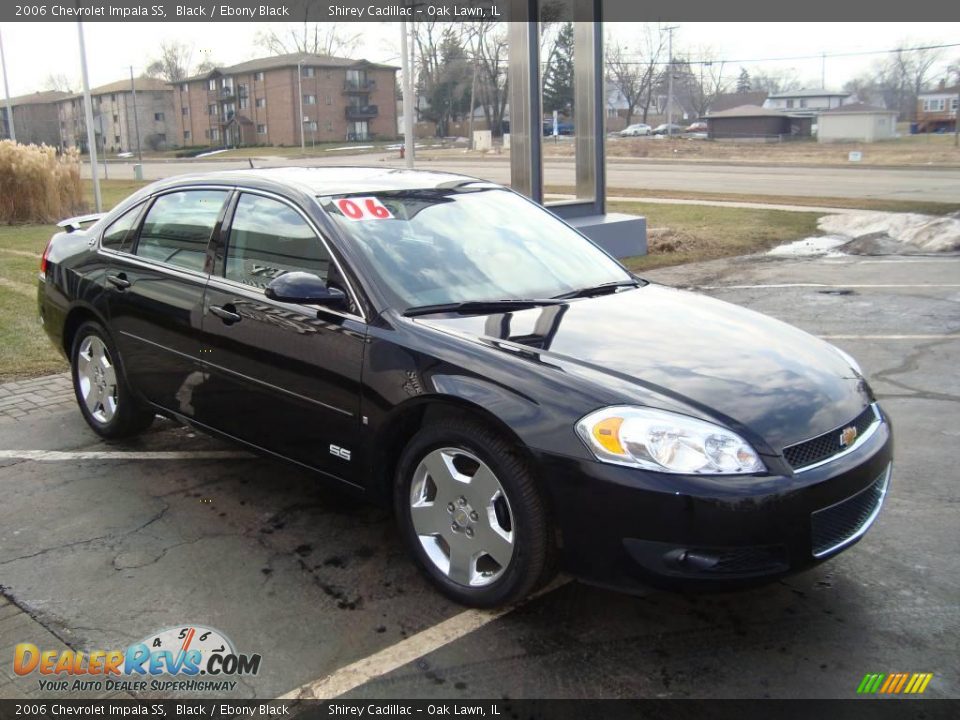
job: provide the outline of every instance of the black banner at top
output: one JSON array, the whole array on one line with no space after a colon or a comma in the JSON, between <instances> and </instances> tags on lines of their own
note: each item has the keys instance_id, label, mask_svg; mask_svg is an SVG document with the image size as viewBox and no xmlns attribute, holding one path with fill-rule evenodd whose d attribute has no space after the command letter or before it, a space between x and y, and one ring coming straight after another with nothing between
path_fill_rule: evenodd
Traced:
<instances>
[{"instance_id":1,"label":"black banner at top","mask_svg":"<svg viewBox=\"0 0 960 720\"><path fill-rule=\"evenodd\" d=\"M5 2L0 5L0 21L171 22L282 22L325 21L348 22L439 21L449 22L504 21L527 21L535 14L555 20L595 21L598 8L604 22L676 21L748 22L757 21L947 21L960 19L960 2L905 3L899 0L807 0L801 2L772 2L768 0L687 0L667 4L648 0L226 0L29 0Z\"/></svg>"}]
</instances>

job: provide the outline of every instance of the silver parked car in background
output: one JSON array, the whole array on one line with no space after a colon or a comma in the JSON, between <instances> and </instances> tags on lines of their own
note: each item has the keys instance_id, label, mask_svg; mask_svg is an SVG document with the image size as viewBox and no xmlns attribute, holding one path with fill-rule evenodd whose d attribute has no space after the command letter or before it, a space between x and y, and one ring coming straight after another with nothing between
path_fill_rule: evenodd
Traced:
<instances>
[{"instance_id":1,"label":"silver parked car in background","mask_svg":"<svg viewBox=\"0 0 960 720\"><path fill-rule=\"evenodd\" d=\"M628 126L620 132L620 136L626 137L645 136L650 135L652 128L648 124L642 123L636 123Z\"/></svg>"}]
</instances>

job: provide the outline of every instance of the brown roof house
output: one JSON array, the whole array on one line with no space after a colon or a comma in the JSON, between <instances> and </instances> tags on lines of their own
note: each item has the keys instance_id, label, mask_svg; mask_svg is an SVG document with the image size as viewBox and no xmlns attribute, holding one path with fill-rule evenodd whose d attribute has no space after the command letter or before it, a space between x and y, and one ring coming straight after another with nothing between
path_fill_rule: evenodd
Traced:
<instances>
[{"instance_id":1,"label":"brown roof house","mask_svg":"<svg viewBox=\"0 0 960 720\"><path fill-rule=\"evenodd\" d=\"M43 91L11 98L10 103L12 107L13 129L18 142L26 144L45 144L56 147L60 145L60 135L57 103L63 99L70 97L70 93L59 91ZM8 120L6 103L1 103L0 108L0 134L5 138L11 137Z\"/></svg>"},{"instance_id":2,"label":"brown roof house","mask_svg":"<svg viewBox=\"0 0 960 720\"><path fill-rule=\"evenodd\" d=\"M288 146L336 141L363 141L376 137L396 137L396 67L362 60L296 53L256 59L211 71L174 84L175 115L179 123L178 142L182 145L232 146L241 145L275 145Z\"/></svg>"},{"instance_id":3,"label":"brown roof house","mask_svg":"<svg viewBox=\"0 0 960 720\"><path fill-rule=\"evenodd\" d=\"M95 140L101 152L137 151L138 131L141 150L161 150L174 144L176 131L172 89L166 81L155 78L135 78L136 98L135 103L130 79L125 79L90 89L91 95ZM58 101L60 136L60 144L64 147L78 146L84 152L88 149L83 94L75 94Z\"/></svg>"},{"instance_id":4,"label":"brown roof house","mask_svg":"<svg viewBox=\"0 0 960 720\"><path fill-rule=\"evenodd\" d=\"M732 139L758 141L780 141L786 139L807 137L811 135L812 118L785 113L779 110L770 109L754 105L747 105L709 114L705 117L708 124L708 134L711 139Z\"/></svg>"},{"instance_id":5,"label":"brown roof house","mask_svg":"<svg viewBox=\"0 0 960 720\"><path fill-rule=\"evenodd\" d=\"M818 113L817 139L820 143L844 141L871 142L895 138L896 134L896 126L897 112L869 104L857 102L841 106Z\"/></svg>"}]
</instances>

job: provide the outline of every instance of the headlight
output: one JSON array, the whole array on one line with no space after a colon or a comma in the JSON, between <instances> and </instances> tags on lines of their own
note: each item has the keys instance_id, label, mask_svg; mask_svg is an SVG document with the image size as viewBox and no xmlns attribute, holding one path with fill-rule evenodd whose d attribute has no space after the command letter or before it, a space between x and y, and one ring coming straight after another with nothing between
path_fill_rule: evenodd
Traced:
<instances>
[{"instance_id":1,"label":"headlight","mask_svg":"<svg viewBox=\"0 0 960 720\"><path fill-rule=\"evenodd\" d=\"M575 430L599 461L663 472L691 474L747 474L765 471L765 466L753 448L738 435L720 426L690 417L666 411L640 407L614 406L595 411L578 422Z\"/></svg>"},{"instance_id":2,"label":"headlight","mask_svg":"<svg viewBox=\"0 0 960 720\"><path fill-rule=\"evenodd\" d=\"M836 346L831 344L831 348L844 359L857 374L862 376L863 374L862 370L858 362L848 353Z\"/></svg>"}]
</instances>

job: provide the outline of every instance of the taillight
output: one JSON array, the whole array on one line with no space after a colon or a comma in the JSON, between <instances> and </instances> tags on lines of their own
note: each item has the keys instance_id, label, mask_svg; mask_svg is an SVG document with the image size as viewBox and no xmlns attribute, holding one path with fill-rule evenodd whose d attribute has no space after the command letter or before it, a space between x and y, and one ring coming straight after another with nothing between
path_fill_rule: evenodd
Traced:
<instances>
[{"instance_id":1,"label":"taillight","mask_svg":"<svg viewBox=\"0 0 960 720\"><path fill-rule=\"evenodd\" d=\"M44 251L41 258L40 265L40 274L45 275L47 269L48 263L48 256L51 250L53 242L53 237L48 242Z\"/></svg>"}]
</instances>

